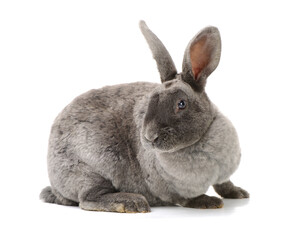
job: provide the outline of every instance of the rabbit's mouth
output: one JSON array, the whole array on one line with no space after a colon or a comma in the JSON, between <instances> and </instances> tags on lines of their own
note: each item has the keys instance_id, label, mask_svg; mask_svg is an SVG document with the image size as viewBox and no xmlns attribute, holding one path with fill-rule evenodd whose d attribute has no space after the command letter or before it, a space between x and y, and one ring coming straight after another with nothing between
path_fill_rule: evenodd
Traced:
<instances>
[{"instance_id":1,"label":"rabbit's mouth","mask_svg":"<svg viewBox=\"0 0 295 240\"><path fill-rule=\"evenodd\" d=\"M175 129L171 128L163 128L165 129L161 129L158 133L147 132L149 133L143 131L141 137L141 141L143 145L145 148L150 150L152 149L158 152L162 152L171 153L175 152L190 146L196 143L200 140L202 135L194 138L188 139L184 139L182 135L176 134L178 133Z\"/></svg>"},{"instance_id":2,"label":"rabbit's mouth","mask_svg":"<svg viewBox=\"0 0 295 240\"><path fill-rule=\"evenodd\" d=\"M158 151L165 152L174 152L174 151L179 149L177 138L174 134L171 133L173 132L170 128L169 131L162 131L158 134L143 134L142 139L142 141L145 147L149 149L154 149Z\"/></svg>"},{"instance_id":3,"label":"rabbit's mouth","mask_svg":"<svg viewBox=\"0 0 295 240\"><path fill-rule=\"evenodd\" d=\"M165 152L172 151L170 150L174 148L171 148L163 147L163 144L160 143L159 138L158 138L153 141L148 140L145 136L144 139L144 147L147 149L151 149L162 152Z\"/></svg>"},{"instance_id":4,"label":"rabbit's mouth","mask_svg":"<svg viewBox=\"0 0 295 240\"><path fill-rule=\"evenodd\" d=\"M197 142L198 142L199 139L196 140L188 143L186 144L176 144L175 142L169 141L166 139L162 139L158 137L156 138L152 141L149 140L145 137L143 137L142 140L143 146L147 149L152 149L158 152L167 153L172 153L178 151L191 145Z\"/></svg>"}]
</instances>

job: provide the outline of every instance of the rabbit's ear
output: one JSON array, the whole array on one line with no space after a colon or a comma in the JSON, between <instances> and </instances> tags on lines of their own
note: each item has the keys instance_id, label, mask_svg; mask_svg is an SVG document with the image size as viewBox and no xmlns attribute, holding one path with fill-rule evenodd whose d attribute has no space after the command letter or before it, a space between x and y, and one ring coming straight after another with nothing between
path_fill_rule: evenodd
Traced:
<instances>
[{"instance_id":1,"label":"rabbit's ear","mask_svg":"<svg viewBox=\"0 0 295 240\"><path fill-rule=\"evenodd\" d=\"M218 65L220 59L221 51L221 41L220 34L218 29L214 27L207 27L198 33L190 42L187 47L184 55L183 64L183 71L182 76L183 80L191 85L195 90L199 91L203 91L205 86L207 77L215 70Z\"/></svg>"},{"instance_id":2,"label":"rabbit's ear","mask_svg":"<svg viewBox=\"0 0 295 240\"><path fill-rule=\"evenodd\" d=\"M177 71L173 61L170 55L167 50L163 44L158 38L148 27L144 21L140 21L139 25L142 33L144 36L152 52L153 56L153 57L156 61L159 73L160 73L161 81L163 82L168 81L174 79L177 73Z\"/></svg>"}]
</instances>

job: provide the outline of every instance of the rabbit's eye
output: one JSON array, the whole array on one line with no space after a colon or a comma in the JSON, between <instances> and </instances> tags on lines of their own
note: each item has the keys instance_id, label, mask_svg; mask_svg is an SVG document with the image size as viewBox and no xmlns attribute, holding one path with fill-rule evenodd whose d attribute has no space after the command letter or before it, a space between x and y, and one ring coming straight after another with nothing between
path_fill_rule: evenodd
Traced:
<instances>
[{"instance_id":1,"label":"rabbit's eye","mask_svg":"<svg viewBox=\"0 0 295 240\"><path fill-rule=\"evenodd\" d=\"M186 102L184 100L180 100L178 103L178 109L183 110L181 109L185 109L186 105Z\"/></svg>"}]
</instances>

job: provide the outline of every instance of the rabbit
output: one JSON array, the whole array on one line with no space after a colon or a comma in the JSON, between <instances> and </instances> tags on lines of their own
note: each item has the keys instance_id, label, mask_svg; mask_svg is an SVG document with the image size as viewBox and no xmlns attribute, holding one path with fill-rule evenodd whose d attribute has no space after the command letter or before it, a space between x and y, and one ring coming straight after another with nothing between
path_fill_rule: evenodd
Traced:
<instances>
[{"instance_id":1,"label":"rabbit","mask_svg":"<svg viewBox=\"0 0 295 240\"><path fill-rule=\"evenodd\" d=\"M56 118L51 129L48 150L48 173L51 186L44 188L40 194L40 199L46 202L79 207L84 210L132 213L143 213L150 212L152 206L179 206L193 208L212 209L224 207L222 199L205 194L211 185L222 198L248 198L248 192L236 186L229 179L239 166L241 154L237 133L231 122L225 117L209 99L205 91L206 79L216 68L220 60L221 42L219 30L215 27L204 28L190 41L185 51L181 73L178 73L171 57L163 44L149 28L144 21L140 21L139 25L155 59L162 83L140 82L121 84L88 91L74 99Z\"/></svg>"}]
</instances>

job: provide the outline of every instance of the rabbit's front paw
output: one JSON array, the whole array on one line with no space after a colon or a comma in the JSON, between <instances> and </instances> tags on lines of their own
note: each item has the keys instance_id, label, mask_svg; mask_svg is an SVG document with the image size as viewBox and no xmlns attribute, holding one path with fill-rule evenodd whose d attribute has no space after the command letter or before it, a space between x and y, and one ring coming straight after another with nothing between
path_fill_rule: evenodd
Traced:
<instances>
[{"instance_id":1,"label":"rabbit's front paw","mask_svg":"<svg viewBox=\"0 0 295 240\"><path fill-rule=\"evenodd\" d=\"M195 208L206 209L213 209L222 208L224 204L223 203L222 199L215 197L211 197L204 194L196 198L189 200L190 201L185 204L185 207Z\"/></svg>"},{"instance_id":2,"label":"rabbit's front paw","mask_svg":"<svg viewBox=\"0 0 295 240\"><path fill-rule=\"evenodd\" d=\"M236 187L229 192L223 195L222 197L232 199L238 199L249 198L249 193L245 190L239 187Z\"/></svg>"},{"instance_id":3,"label":"rabbit's front paw","mask_svg":"<svg viewBox=\"0 0 295 240\"><path fill-rule=\"evenodd\" d=\"M230 181L220 184L217 184L213 186L216 192L221 196L225 198L234 199L238 199L249 198L249 193L245 190L241 188L236 186Z\"/></svg>"}]
</instances>

